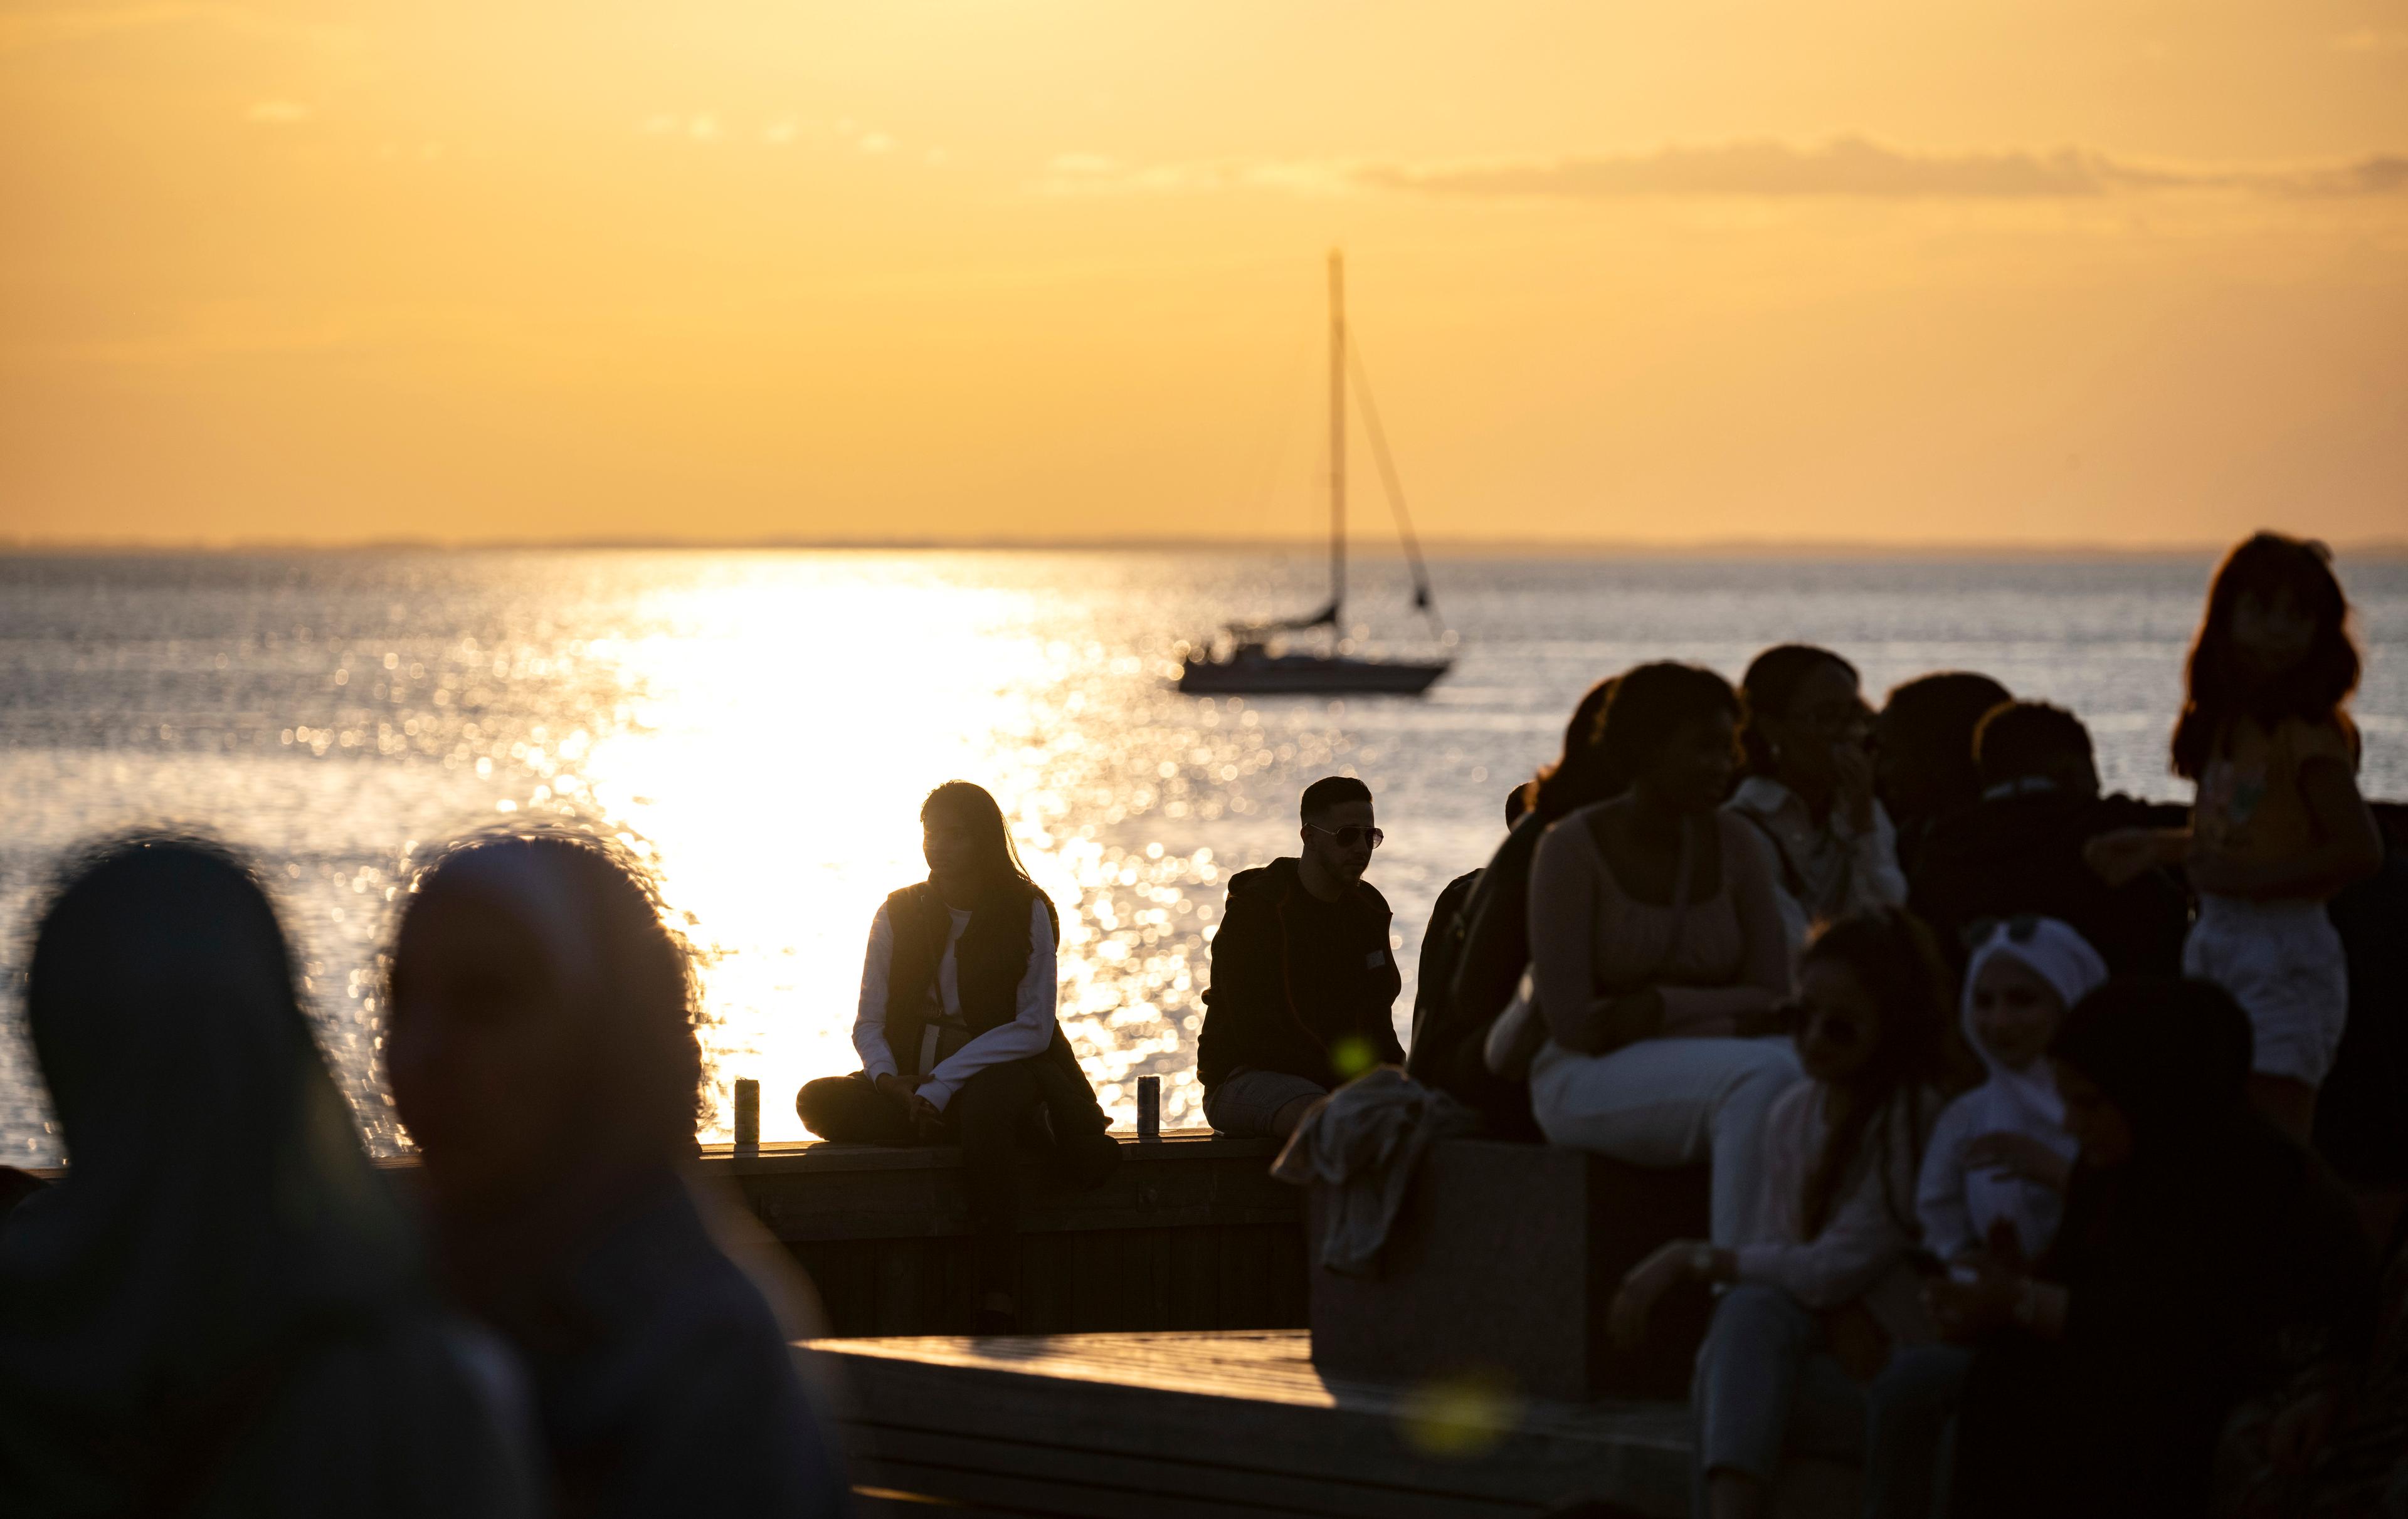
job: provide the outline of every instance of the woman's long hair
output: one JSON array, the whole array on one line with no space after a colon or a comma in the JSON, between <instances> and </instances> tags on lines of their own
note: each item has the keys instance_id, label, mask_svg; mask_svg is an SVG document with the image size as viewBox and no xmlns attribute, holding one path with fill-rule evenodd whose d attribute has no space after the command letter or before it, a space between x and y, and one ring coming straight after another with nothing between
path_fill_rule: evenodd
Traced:
<instances>
[{"instance_id":1,"label":"woman's long hair","mask_svg":"<svg viewBox=\"0 0 2408 1519\"><path fill-rule=\"evenodd\" d=\"M1522 790L1526 808L1546 823L1612 794L1606 787L1598 745L1604 709L1620 677L1611 677L1593 685L1577 705L1566 727L1561 752L1555 761L1542 766Z\"/></svg>"},{"instance_id":2,"label":"woman's long hair","mask_svg":"<svg viewBox=\"0 0 2408 1519\"><path fill-rule=\"evenodd\" d=\"M240 1392L242 1371L319 1326L357 1325L403 1304L419 1289L415 1244L364 1154L351 1110L331 1078L301 1003L294 963L272 902L251 866L222 844L187 836L145 832L70 854L39 914L23 978L27 1032L73 1162L66 1179L11 1214L0 1240L0 1484L28 1512L149 1509L141 1494L160 1490L177 1409L209 1410Z\"/></svg>"},{"instance_id":3,"label":"woman's long hair","mask_svg":"<svg viewBox=\"0 0 2408 1519\"><path fill-rule=\"evenodd\" d=\"M1759 715L1787 716L1798 691L1807 678L1826 664L1838 666L1854 679L1859 679L1856 666L1837 653L1817 646L1786 643L1761 652L1749 665L1741 682L1742 708L1740 736L1744 771L1751 776L1771 776L1778 772L1778 759L1756 722Z\"/></svg>"},{"instance_id":4,"label":"woman's long hair","mask_svg":"<svg viewBox=\"0 0 2408 1519\"><path fill-rule=\"evenodd\" d=\"M2344 707L2360 677L2360 658L2349 633L2349 603L2331 567L2331 552L2321 543L2261 531L2232 548L2212 580L2205 610L2186 663L2186 700L2172 739L2172 772L2194 781L2204 774L2225 725L2243 713L2269 724L2294 717L2313 723L2337 721L2356 738ZM2271 601L2286 591L2315 623L2315 635L2303 659L2280 678L2252 687L2243 674L2232 645L2231 623L2238 603L2247 594Z\"/></svg>"},{"instance_id":5,"label":"woman's long hair","mask_svg":"<svg viewBox=\"0 0 2408 1519\"><path fill-rule=\"evenodd\" d=\"M1948 973L1930 931L1914 915L1901 908L1885 907L1838 919L1821 927L1803 952L1800 967L1823 959L1846 967L1878 1008L1879 1025L1873 1053L1853 1082L1852 1100L1842 1122L1831 1128L1807 1179L1800 1214L1806 1239L1813 1239L1827 1225L1837 1198L1873 1133L1874 1165L1891 1217L1914 1230L1914 1197L1896 1197L1890 1185L1892 1153L1900 1125L1909 1152L1908 1175L1919 1173L1926 1106L1937 1109L1939 1089L1950 1075Z\"/></svg>"},{"instance_id":6,"label":"woman's long hair","mask_svg":"<svg viewBox=\"0 0 2408 1519\"><path fill-rule=\"evenodd\" d=\"M978 872L984 890L991 891L1015 883L1033 891L1037 890L1018 853L997 802L985 788L966 781L954 780L940 784L925 797L919 814L924 825L941 818L965 829L971 837L979 853Z\"/></svg>"}]
</instances>

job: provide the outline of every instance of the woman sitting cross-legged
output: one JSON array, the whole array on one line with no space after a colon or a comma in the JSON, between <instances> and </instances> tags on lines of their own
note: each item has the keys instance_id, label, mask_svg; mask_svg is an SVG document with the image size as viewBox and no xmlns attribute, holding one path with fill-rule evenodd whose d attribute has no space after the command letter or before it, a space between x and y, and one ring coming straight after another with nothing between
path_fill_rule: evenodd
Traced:
<instances>
[{"instance_id":1,"label":"woman sitting cross-legged","mask_svg":"<svg viewBox=\"0 0 2408 1519\"><path fill-rule=\"evenodd\" d=\"M1692 1398L1703 1512L1723 1519L1763 1513L1785 1452L1854 1459L1880 1443L1896 1349L1933 1338L1911 1255L1916 1234L1913 1197L1923 1145L1939 1109L1947 1025L1944 971L1927 929L1900 909L1882 909L1828 925L1811 941L1801 963L1799 1050L1808 1077L1775 1101L1761 1132L1763 1186L1747 1231L1733 1249L1696 1240L1670 1242L1628 1273L1610 1312L1616 1340L1636 1343L1657 1299L1684 1279L1731 1284L1719 1302L1698 1361ZM1880 1513L1888 1498L1869 1480L1864 1506Z\"/></svg>"},{"instance_id":2,"label":"woman sitting cross-legged","mask_svg":"<svg viewBox=\"0 0 2408 1519\"><path fill-rule=\"evenodd\" d=\"M920 810L929 879L892 894L872 921L853 1039L864 1064L859 1074L809 1082L796 1096L806 1127L825 1139L895 1145L956 1141L980 1249L981 1332L1007 1332L1016 1326L1017 1154L1025 1139L1049 1145L1058 1169L1076 1186L1100 1185L1121 1158L1106 1119L1055 1020L1057 920L1051 900L1026 877L992 795L975 784L955 780L935 789Z\"/></svg>"}]
</instances>

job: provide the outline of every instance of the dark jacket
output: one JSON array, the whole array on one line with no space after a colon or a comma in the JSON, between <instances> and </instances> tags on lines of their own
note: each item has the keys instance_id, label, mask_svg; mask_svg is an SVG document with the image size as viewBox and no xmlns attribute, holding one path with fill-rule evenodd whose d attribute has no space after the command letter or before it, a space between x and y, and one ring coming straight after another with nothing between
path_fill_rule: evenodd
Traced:
<instances>
[{"instance_id":1,"label":"dark jacket","mask_svg":"<svg viewBox=\"0 0 2408 1519\"><path fill-rule=\"evenodd\" d=\"M1058 946L1059 916L1049 897L1032 884L1015 881L992 893L976 908L954 951L962 1027L953 1038L971 1038L1015 1020L1019 987L1032 953L1030 904L1042 901ZM931 881L922 881L892 893L885 902L894 943L888 974L887 1039L899 1068L907 1076L919 1077L918 1060L931 1004L930 990L938 974L951 925L949 910ZM1069 1079L1085 1100L1071 1119L1101 1118L1091 1087L1057 1022L1047 1048L1037 1058ZM1068 1103L1070 1085L1057 1085Z\"/></svg>"},{"instance_id":2,"label":"dark jacket","mask_svg":"<svg viewBox=\"0 0 2408 1519\"><path fill-rule=\"evenodd\" d=\"M1468 937L1469 920L1468 908L1483 871L1475 869L1451 881L1435 900L1425 932L1417 967L1416 994L1409 1036L1412 1048L1419 1049L1426 1025L1441 1017Z\"/></svg>"},{"instance_id":3,"label":"dark jacket","mask_svg":"<svg viewBox=\"0 0 2408 1519\"><path fill-rule=\"evenodd\" d=\"M1304 920L1320 918L1299 878L1297 859L1286 856L1231 879L1227 905L1211 951L1211 988L1204 993L1207 1012L1197 1049L1198 1077L1209 1093L1240 1067L1286 1072L1333 1088L1363 1071L1365 1049L1375 1063L1403 1063L1404 1054L1392 1027L1391 1010L1402 982L1389 944L1390 909L1377 890L1360 881L1335 907L1339 926L1333 936L1316 935Z\"/></svg>"},{"instance_id":4,"label":"dark jacket","mask_svg":"<svg viewBox=\"0 0 2408 1519\"><path fill-rule=\"evenodd\" d=\"M1443 996L1417 1009L1409 1072L1425 1084L1448 1093L1479 1111L1488 1133L1497 1138L1537 1140L1541 1139L1532 1113L1526 1082L1497 1078L1485 1068L1484 1045L1491 1025L1512 1000L1528 963L1528 906L1530 869L1538 840L1551 821L1533 812L1519 819L1478 879L1462 909L1462 938ZM1416 999L1431 997L1426 987Z\"/></svg>"},{"instance_id":5,"label":"dark jacket","mask_svg":"<svg viewBox=\"0 0 2408 1519\"><path fill-rule=\"evenodd\" d=\"M2205 1513L2213 1452L2229 1409L2245 1395L2273 1386L2301 1357L2348 1361L2364 1352L2374 1306L2371 1256L2349 1199L2318 1163L2253 1115L2183 1143L2177 1152L2106 1172L2076 1165L2060 1231L2035 1275L2069 1289L2063 1337L2054 1342L2008 1331L1979 1347L1962 1398L1954 1513L1971 1515Z\"/></svg>"},{"instance_id":6,"label":"dark jacket","mask_svg":"<svg viewBox=\"0 0 2408 1519\"><path fill-rule=\"evenodd\" d=\"M2090 839L2116 828L2157 825L2151 804L2122 795L2091 798L2052 791L1986 799L1941 822L1930 834L1910 882L1909 906L1929 924L1957 968L1967 962L1966 932L1983 920L2038 913L2065 921L2089 940L2116 977L2178 975L2189 912L2186 890L2171 870L2154 869L2121 887L2111 887L2083 861L2082 848Z\"/></svg>"}]
</instances>

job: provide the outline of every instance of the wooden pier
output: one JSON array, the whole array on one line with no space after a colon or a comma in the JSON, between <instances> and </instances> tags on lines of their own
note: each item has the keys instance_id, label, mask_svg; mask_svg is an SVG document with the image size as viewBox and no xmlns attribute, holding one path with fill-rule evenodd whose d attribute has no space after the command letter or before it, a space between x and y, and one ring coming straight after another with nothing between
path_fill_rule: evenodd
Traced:
<instances>
[{"instance_id":1,"label":"wooden pier","mask_svg":"<svg viewBox=\"0 0 2408 1519\"><path fill-rule=\"evenodd\" d=\"M1308 1322L1303 1191L1268 1176L1276 1144L1194 1130L1170 1132L1151 1144L1122 1135L1124 1162L1104 1186L1082 1194L1062 1188L1033 1157L1023 1161L1017 1297L1022 1330L1030 1333L1297 1328ZM765 1144L757 1155L738 1157L727 1145L705 1146L701 1169L732 1188L812 1279L836 1336L916 1336L968 1333L977 1304L975 1264L957 1147L895 1148L809 1141Z\"/></svg>"},{"instance_id":2,"label":"wooden pier","mask_svg":"<svg viewBox=\"0 0 2408 1519\"><path fill-rule=\"evenodd\" d=\"M1570 1498L1600 1497L1665 1519L1689 1512L1688 1413L1679 1403L1526 1403L1475 1383L1411 1385L1325 1377L1313 1368L1303 1331L1074 1335L1049 1338L827 1340L799 1348L845 1389L852 1404L839 1412L863 1512L890 1519L912 1515L1186 1519L1315 1515L1347 1519L1489 1519L1531 1515Z\"/></svg>"}]
</instances>

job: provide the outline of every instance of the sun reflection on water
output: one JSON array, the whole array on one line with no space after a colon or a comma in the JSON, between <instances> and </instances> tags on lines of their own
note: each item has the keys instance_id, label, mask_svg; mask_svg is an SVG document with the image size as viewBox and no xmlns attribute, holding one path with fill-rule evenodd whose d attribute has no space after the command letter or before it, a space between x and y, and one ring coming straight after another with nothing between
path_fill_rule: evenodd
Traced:
<instances>
[{"instance_id":1,"label":"sun reflection on water","mask_svg":"<svg viewBox=\"0 0 2408 1519\"><path fill-rule=\"evenodd\" d=\"M883 895L924 875L915 813L926 791L954 776L985 784L1002 803L1031 871L1062 913L1061 1022L1109 1111L1129 1122L1138 1075L1162 1076L1167 1125L1201 1121L1191 1057L1227 875L1295 849L1294 796L1315 776L1351 770L1371 782L1389 838L1371 873L1393 905L1408 1019L1421 924L1439 888L1494 847L1504 787L1552 751L1571 701L1596 677L1641 658L1688 657L1734 672L1764 643L1800 637L1858 656L1873 690L1930 667L1985 667L2017 691L2066 702L2091 721L2109 783L2164 795L2162 735L2202 573L2197 565L1838 566L1812 584L1796 566L1455 563L1444 579L1468 653L1426 701L1208 701L1171 689L1175 642L1223 619L1296 610L1322 589L1312 555L907 552L600 552L0 560L0 976L21 970L31 909L63 848L134 823L190 822L254 853L280 899L322 1041L377 1149L402 1143L380 1081L377 963L412 851L500 819L562 811L623 837L658 866L666 899L703 954L713 1139L726 1138L733 1080L760 1080L766 1138L801 1137L791 1096L805 1079L855 1068L848 1038L867 923ZM2371 665L2358 704L2372 795L2408 791L2408 670L2392 660L2408 631L2408 570L2355 562ZM13 998L0 1042L0 1143L19 1165L60 1158ZM1406 608L1400 567L1357 566L1365 605Z\"/></svg>"}]
</instances>

